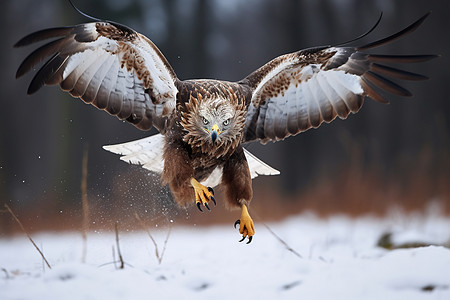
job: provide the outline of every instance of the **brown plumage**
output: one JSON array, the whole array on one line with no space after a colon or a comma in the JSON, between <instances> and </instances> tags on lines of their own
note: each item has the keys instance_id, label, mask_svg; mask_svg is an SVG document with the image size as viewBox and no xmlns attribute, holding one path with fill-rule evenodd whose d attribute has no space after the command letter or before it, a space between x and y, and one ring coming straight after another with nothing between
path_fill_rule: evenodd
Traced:
<instances>
[{"instance_id":1,"label":"brown plumage","mask_svg":"<svg viewBox=\"0 0 450 300\"><path fill-rule=\"evenodd\" d=\"M33 33L18 41L17 47L48 39L55 39L31 53L19 67L16 76L19 77L33 69L43 59L50 57L38 71L29 86L28 93L32 94L44 85L58 84L72 95L144 130L155 127L165 136L162 140L158 135L138 141L104 148L122 155L131 163L141 163L148 169L162 173L163 182L169 185L175 199L181 206L196 202L199 209L216 203L212 189L205 187L206 183L213 185L220 183L224 186L226 204L228 208L242 207L241 217L236 223L240 223L240 233L251 241L254 234L254 226L247 209L252 198L251 178L263 174L277 174L277 171L264 164L242 147L243 143L277 141L332 121L337 117L344 119L351 113L359 112L365 96L386 104L386 98L379 92L383 90L402 96L411 96L408 91L384 76L404 80L423 80L427 77L384 65L384 63L409 63L427 61L435 55L384 55L366 54L361 51L386 44L416 29L429 14L392 36L359 47L329 46L307 49L275 58L239 82L229 82L214 80L179 80L169 63L155 45L146 37L123 25L108 21L99 21L68 27L48 29Z\"/></svg>"},{"instance_id":2,"label":"brown plumage","mask_svg":"<svg viewBox=\"0 0 450 300\"><path fill-rule=\"evenodd\" d=\"M252 194L250 172L244 172L241 177L234 181L230 179L240 173L241 166L245 161L241 144L245 121L247 105L244 100L249 98L251 90L243 88L237 84L218 81L198 80L184 82L177 96L177 110L165 134L166 141L163 155L165 162L162 177L165 183L168 183L178 203L185 204L192 204L192 194L189 179L193 177L200 181L205 180L215 168L223 168L223 183L229 197L226 197L228 207L240 207L244 202L249 203L251 199L247 196ZM205 130L208 125L218 124L220 133L213 142L210 131ZM236 184L242 182L246 184ZM230 190L234 191L235 195Z\"/></svg>"}]
</instances>

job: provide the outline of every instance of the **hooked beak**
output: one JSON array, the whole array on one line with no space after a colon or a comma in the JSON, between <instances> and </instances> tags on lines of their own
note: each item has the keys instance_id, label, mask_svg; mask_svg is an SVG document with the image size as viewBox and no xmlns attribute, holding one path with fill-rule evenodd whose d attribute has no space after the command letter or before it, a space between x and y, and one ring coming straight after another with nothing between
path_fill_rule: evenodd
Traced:
<instances>
[{"instance_id":1,"label":"hooked beak","mask_svg":"<svg viewBox=\"0 0 450 300\"><path fill-rule=\"evenodd\" d=\"M220 133L219 129L217 124L214 124L211 129L210 136L211 134L211 138L213 143L215 142L217 138Z\"/></svg>"}]
</instances>

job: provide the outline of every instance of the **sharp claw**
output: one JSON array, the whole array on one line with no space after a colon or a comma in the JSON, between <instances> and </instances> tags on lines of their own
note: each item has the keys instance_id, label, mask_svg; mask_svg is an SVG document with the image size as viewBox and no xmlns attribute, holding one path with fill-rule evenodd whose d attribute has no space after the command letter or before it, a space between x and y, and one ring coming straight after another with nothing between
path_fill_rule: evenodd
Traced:
<instances>
[{"instance_id":1,"label":"sharp claw","mask_svg":"<svg viewBox=\"0 0 450 300\"><path fill-rule=\"evenodd\" d=\"M210 209L207 203L205 203L204 205L210 212Z\"/></svg>"},{"instance_id":2,"label":"sharp claw","mask_svg":"<svg viewBox=\"0 0 450 300\"><path fill-rule=\"evenodd\" d=\"M244 236L241 240L238 241L240 242L245 241L243 240L247 237Z\"/></svg>"},{"instance_id":3,"label":"sharp claw","mask_svg":"<svg viewBox=\"0 0 450 300\"><path fill-rule=\"evenodd\" d=\"M213 197L214 195L214 191L211 187L207 187L208 191L212 193Z\"/></svg>"},{"instance_id":4,"label":"sharp claw","mask_svg":"<svg viewBox=\"0 0 450 300\"><path fill-rule=\"evenodd\" d=\"M201 206L200 202L197 202L197 208L202 212L204 211L202 210L200 204Z\"/></svg>"},{"instance_id":5,"label":"sharp claw","mask_svg":"<svg viewBox=\"0 0 450 300\"><path fill-rule=\"evenodd\" d=\"M212 195L210 198L213 202L216 207L216 201L214 197Z\"/></svg>"},{"instance_id":6,"label":"sharp claw","mask_svg":"<svg viewBox=\"0 0 450 300\"><path fill-rule=\"evenodd\" d=\"M236 226L240 224L240 220L238 219L234 224L234 228L236 228Z\"/></svg>"},{"instance_id":7,"label":"sharp claw","mask_svg":"<svg viewBox=\"0 0 450 300\"><path fill-rule=\"evenodd\" d=\"M247 243L245 244L250 244L252 241L253 236L250 236Z\"/></svg>"}]
</instances>

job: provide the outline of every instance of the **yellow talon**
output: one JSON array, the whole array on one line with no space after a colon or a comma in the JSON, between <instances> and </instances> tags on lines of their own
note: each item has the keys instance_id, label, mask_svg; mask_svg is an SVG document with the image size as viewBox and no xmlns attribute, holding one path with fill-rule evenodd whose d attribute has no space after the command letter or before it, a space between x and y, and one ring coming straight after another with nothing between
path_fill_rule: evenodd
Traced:
<instances>
[{"instance_id":1,"label":"yellow talon","mask_svg":"<svg viewBox=\"0 0 450 300\"><path fill-rule=\"evenodd\" d=\"M239 224L240 226L239 231L243 236L242 240L239 241L241 242L248 236L249 240L247 244L251 242L254 234L255 234L254 224L253 221L248 212L247 206L246 205L242 205L242 209L241 216L240 220L236 221L235 225Z\"/></svg>"},{"instance_id":2,"label":"yellow talon","mask_svg":"<svg viewBox=\"0 0 450 300\"><path fill-rule=\"evenodd\" d=\"M194 189L196 201L196 204L199 210L202 211L201 206L202 205L204 205L209 211L210 209L208 203L212 200L215 206L216 204L213 191L211 187L206 187L199 183L196 179L192 178L190 182Z\"/></svg>"}]
</instances>

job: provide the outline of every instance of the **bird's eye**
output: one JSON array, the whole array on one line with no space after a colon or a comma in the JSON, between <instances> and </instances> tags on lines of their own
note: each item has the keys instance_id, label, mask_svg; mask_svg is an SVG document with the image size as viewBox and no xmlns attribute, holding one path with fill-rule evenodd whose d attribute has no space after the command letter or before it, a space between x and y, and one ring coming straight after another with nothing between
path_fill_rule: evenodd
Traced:
<instances>
[{"instance_id":1,"label":"bird's eye","mask_svg":"<svg viewBox=\"0 0 450 300\"><path fill-rule=\"evenodd\" d=\"M228 126L230 122L230 119L228 119L224 121L223 124L224 126Z\"/></svg>"},{"instance_id":2,"label":"bird's eye","mask_svg":"<svg viewBox=\"0 0 450 300\"><path fill-rule=\"evenodd\" d=\"M209 121L204 117L202 117L202 120L204 125L208 125L209 123Z\"/></svg>"}]
</instances>

